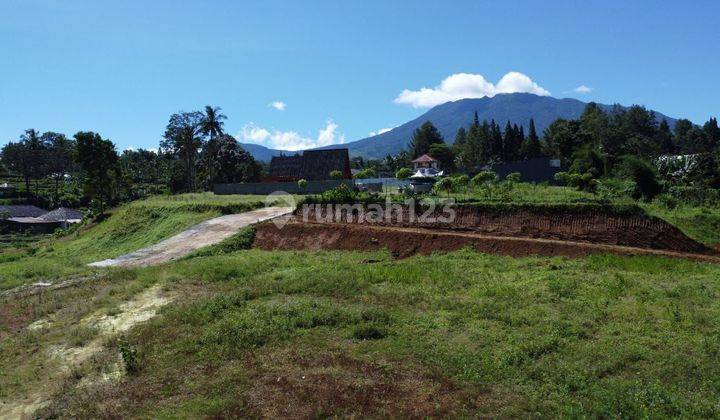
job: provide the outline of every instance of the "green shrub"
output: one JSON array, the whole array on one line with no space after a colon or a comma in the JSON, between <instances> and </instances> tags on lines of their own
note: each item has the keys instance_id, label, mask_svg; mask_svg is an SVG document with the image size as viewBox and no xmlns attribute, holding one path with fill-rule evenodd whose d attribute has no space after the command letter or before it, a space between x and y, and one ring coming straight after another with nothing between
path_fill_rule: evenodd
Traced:
<instances>
[{"instance_id":1,"label":"green shrub","mask_svg":"<svg viewBox=\"0 0 720 420\"><path fill-rule=\"evenodd\" d=\"M646 201L650 201L662 191L662 187L658 181L655 167L647 161L633 156L625 156L622 160L622 172L634 182L636 186L633 194L633 198L642 199Z\"/></svg>"},{"instance_id":2,"label":"green shrub","mask_svg":"<svg viewBox=\"0 0 720 420\"><path fill-rule=\"evenodd\" d=\"M485 184L497 181L497 176L494 172L488 171L481 171L472 178L471 183L475 186L481 186Z\"/></svg>"},{"instance_id":3,"label":"green shrub","mask_svg":"<svg viewBox=\"0 0 720 420\"><path fill-rule=\"evenodd\" d=\"M300 191L305 191L306 187L307 188L308 181L304 179L299 179L297 182L298 187Z\"/></svg>"},{"instance_id":4,"label":"green shrub","mask_svg":"<svg viewBox=\"0 0 720 420\"><path fill-rule=\"evenodd\" d=\"M518 172L511 172L513 173L509 173L506 177L505 180L512 183L519 183L521 180L521 174Z\"/></svg>"},{"instance_id":5,"label":"green shrub","mask_svg":"<svg viewBox=\"0 0 720 420\"><path fill-rule=\"evenodd\" d=\"M126 373L132 375L138 373L140 369L138 358L138 353L136 349L128 343L125 339L122 338L117 341L118 349L122 358Z\"/></svg>"},{"instance_id":6,"label":"green shrub","mask_svg":"<svg viewBox=\"0 0 720 420\"><path fill-rule=\"evenodd\" d=\"M343 175L341 171L337 170L334 170L329 173L330 178L333 179L338 180L343 178Z\"/></svg>"},{"instance_id":7,"label":"green shrub","mask_svg":"<svg viewBox=\"0 0 720 420\"><path fill-rule=\"evenodd\" d=\"M396 172L395 176L397 179L402 180L409 178L413 173L411 169L407 168L401 168Z\"/></svg>"}]
</instances>

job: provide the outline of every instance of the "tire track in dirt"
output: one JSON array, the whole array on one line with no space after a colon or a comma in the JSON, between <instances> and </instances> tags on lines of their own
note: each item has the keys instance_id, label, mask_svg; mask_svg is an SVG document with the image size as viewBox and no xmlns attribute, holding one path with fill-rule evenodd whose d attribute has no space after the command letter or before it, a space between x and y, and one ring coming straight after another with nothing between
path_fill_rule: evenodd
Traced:
<instances>
[{"instance_id":1,"label":"tire track in dirt","mask_svg":"<svg viewBox=\"0 0 720 420\"><path fill-rule=\"evenodd\" d=\"M47 351L48 357L58 359L61 363L58 371L53 372L52 376L57 377L68 376L72 374L72 369L87 361L93 356L103 351L106 342L138 324L154 317L159 309L172 301L174 297L163 295L160 285L154 285L119 306L117 314L109 315L99 312L94 313L82 319L78 324L98 329L98 335L84 345L75 347L61 345L51 346ZM51 401L52 389L47 383L44 388L34 390L23 398L10 401L0 401L0 420L32 417L35 412L48 405ZM50 320L39 320L27 327L36 330L47 328L52 328L54 322ZM113 374L107 374L100 380L109 380L123 376L120 363L113 370Z\"/></svg>"}]
</instances>

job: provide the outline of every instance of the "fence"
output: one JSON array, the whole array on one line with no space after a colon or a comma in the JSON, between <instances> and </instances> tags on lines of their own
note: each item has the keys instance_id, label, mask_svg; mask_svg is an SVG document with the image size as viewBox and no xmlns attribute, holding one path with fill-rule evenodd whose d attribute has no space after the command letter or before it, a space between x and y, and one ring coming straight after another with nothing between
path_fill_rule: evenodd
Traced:
<instances>
[{"instance_id":1,"label":"fence","mask_svg":"<svg viewBox=\"0 0 720 420\"><path fill-rule=\"evenodd\" d=\"M353 180L324 180L322 181L307 181L307 186L301 190L298 186L297 182L250 183L218 184L214 186L214 193L219 195L242 194L265 195L278 191L283 191L292 194L303 194L307 193L316 194L335 188L341 184L345 184L351 188L355 186Z\"/></svg>"}]
</instances>

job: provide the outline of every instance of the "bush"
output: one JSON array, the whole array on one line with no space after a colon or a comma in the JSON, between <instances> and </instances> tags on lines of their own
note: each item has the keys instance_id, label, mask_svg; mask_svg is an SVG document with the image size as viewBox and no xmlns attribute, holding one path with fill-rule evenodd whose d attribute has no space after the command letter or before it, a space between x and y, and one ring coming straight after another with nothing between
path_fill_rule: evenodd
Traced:
<instances>
[{"instance_id":1,"label":"bush","mask_svg":"<svg viewBox=\"0 0 720 420\"><path fill-rule=\"evenodd\" d=\"M139 372L140 364L139 366L138 355L137 350L129 344L126 340L122 338L118 340L118 348L121 355L126 372L131 375Z\"/></svg>"},{"instance_id":2,"label":"bush","mask_svg":"<svg viewBox=\"0 0 720 420\"><path fill-rule=\"evenodd\" d=\"M306 190L308 184L307 180L303 179L299 179L297 182L298 187L300 191L305 191L305 188Z\"/></svg>"},{"instance_id":3,"label":"bush","mask_svg":"<svg viewBox=\"0 0 720 420\"><path fill-rule=\"evenodd\" d=\"M401 168L396 172L395 176L397 179L402 180L409 178L413 173L411 169L407 168Z\"/></svg>"},{"instance_id":4,"label":"bush","mask_svg":"<svg viewBox=\"0 0 720 420\"><path fill-rule=\"evenodd\" d=\"M625 156L622 160L622 172L635 182L635 188L633 194L633 198L638 199L643 199L646 201L650 201L662 191L662 187L658 181L655 168L648 162L633 156Z\"/></svg>"},{"instance_id":5,"label":"bush","mask_svg":"<svg viewBox=\"0 0 720 420\"><path fill-rule=\"evenodd\" d=\"M375 178L378 176L373 168L367 168L365 169L360 171L355 174L354 178L358 179Z\"/></svg>"},{"instance_id":6,"label":"bush","mask_svg":"<svg viewBox=\"0 0 720 420\"><path fill-rule=\"evenodd\" d=\"M509 173L506 177L505 180L512 183L519 183L521 179L521 174L518 172L511 172L513 173Z\"/></svg>"},{"instance_id":7,"label":"bush","mask_svg":"<svg viewBox=\"0 0 720 420\"><path fill-rule=\"evenodd\" d=\"M434 184L433 188L436 192L443 191L444 191L449 195L453 188L453 179L448 177L446 177L441 179Z\"/></svg>"},{"instance_id":8,"label":"bush","mask_svg":"<svg viewBox=\"0 0 720 420\"><path fill-rule=\"evenodd\" d=\"M334 170L329 173L330 178L333 179L338 180L343 178L343 175L341 171L337 170Z\"/></svg>"},{"instance_id":9,"label":"bush","mask_svg":"<svg viewBox=\"0 0 720 420\"><path fill-rule=\"evenodd\" d=\"M484 184L493 182L497 181L497 176L494 172L488 171L482 171L477 174L473 177L471 181L474 186L480 186Z\"/></svg>"},{"instance_id":10,"label":"bush","mask_svg":"<svg viewBox=\"0 0 720 420\"><path fill-rule=\"evenodd\" d=\"M598 182L592 173L588 172L583 174L577 173L559 172L554 175L555 180L564 185L576 188L581 191L595 192Z\"/></svg>"}]
</instances>

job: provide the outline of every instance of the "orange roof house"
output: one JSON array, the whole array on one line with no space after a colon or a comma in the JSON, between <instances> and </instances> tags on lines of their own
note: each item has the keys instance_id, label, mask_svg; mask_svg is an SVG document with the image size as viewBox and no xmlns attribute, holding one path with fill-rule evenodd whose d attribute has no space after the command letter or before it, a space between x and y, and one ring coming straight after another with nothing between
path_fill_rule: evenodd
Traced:
<instances>
[{"instance_id":1,"label":"orange roof house","mask_svg":"<svg viewBox=\"0 0 720 420\"><path fill-rule=\"evenodd\" d=\"M438 169L439 161L436 159L426 154L425 154L412 161L413 167L416 170L422 168L427 168Z\"/></svg>"}]
</instances>

